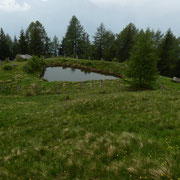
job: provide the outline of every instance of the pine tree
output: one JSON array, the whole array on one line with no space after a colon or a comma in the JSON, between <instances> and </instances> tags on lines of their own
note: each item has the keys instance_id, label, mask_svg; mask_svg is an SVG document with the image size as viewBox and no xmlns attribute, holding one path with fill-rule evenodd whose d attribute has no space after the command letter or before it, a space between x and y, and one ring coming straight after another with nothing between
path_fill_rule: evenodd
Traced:
<instances>
[{"instance_id":1,"label":"pine tree","mask_svg":"<svg viewBox=\"0 0 180 180\"><path fill-rule=\"evenodd\" d=\"M7 49L8 58L11 59L13 58L13 51L12 53L13 44L12 40L9 34L6 34L6 41L8 46Z\"/></svg>"},{"instance_id":2,"label":"pine tree","mask_svg":"<svg viewBox=\"0 0 180 180\"><path fill-rule=\"evenodd\" d=\"M0 30L0 60L5 60L5 59L10 57L11 56L10 53L10 47L9 46L7 37L4 32L2 28Z\"/></svg>"},{"instance_id":3,"label":"pine tree","mask_svg":"<svg viewBox=\"0 0 180 180\"><path fill-rule=\"evenodd\" d=\"M135 26L134 24L130 23L130 24L126 26L123 30L117 37L116 43L117 49L117 55L116 55L118 60L121 62L123 62L129 59L131 52L135 44L137 39L138 31Z\"/></svg>"},{"instance_id":4,"label":"pine tree","mask_svg":"<svg viewBox=\"0 0 180 180\"><path fill-rule=\"evenodd\" d=\"M91 44L89 39L89 35L88 34L84 32L82 38L80 49L81 54L80 58L85 59L89 59L91 56Z\"/></svg>"},{"instance_id":5,"label":"pine tree","mask_svg":"<svg viewBox=\"0 0 180 180\"><path fill-rule=\"evenodd\" d=\"M159 56L160 60L158 64L158 67L161 75L171 77L175 76L174 75L174 70L175 72L176 65L179 59L179 46L178 42L176 38L173 34L170 29L169 29L166 34L162 41L162 43L160 45L159 52Z\"/></svg>"},{"instance_id":6,"label":"pine tree","mask_svg":"<svg viewBox=\"0 0 180 180\"><path fill-rule=\"evenodd\" d=\"M20 35L18 45L18 53L23 54L28 54L28 45L26 37L23 28L20 32Z\"/></svg>"},{"instance_id":7,"label":"pine tree","mask_svg":"<svg viewBox=\"0 0 180 180\"><path fill-rule=\"evenodd\" d=\"M57 37L58 36L54 36L52 43L53 50L52 48L53 54L56 58L57 57L59 53L58 50L59 52L59 41Z\"/></svg>"},{"instance_id":8,"label":"pine tree","mask_svg":"<svg viewBox=\"0 0 180 180\"><path fill-rule=\"evenodd\" d=\"M177 63L176 64L174 75L175 76L179 78L180 78L180 36L177 40L178 44L178 49L177 53L179 58L178 59Z\"/></svg>"},{"instance_id":9,"label":"pine tree","mask_svg":"<svg viewBox=\"0 0 180 180\"><path fill-rule=\"evenodd\" d=\"M65 50L65 54L68 56L72 57L76 57L81 58L82 56L82 45L84 30L76 16L73 16L67 29L67 30L64 41Z\"/></svg>"},{"instance_id":10,"label":"pine tree","mask_svg":"<svg viewBox=\"0 0 180 180\"><path fill-rule=\"evenodd\" d=\"M116 53L115 42L115 38L114 34L110 31L109 30L104 33L103 48L103 59L107 61L112 61L115 57Z\"/></svg>"},{"instance_id":11,"label":"pine tree","mask_svg":"<svg viewBox=\"0 0 180 180\"><path fill-rule=\"evenodd\" d=\"M128 68L127 73L128 77L129 77L135 80L136 85L137 85L140 87L144 87L148 84L155 80L157 76L157 64L158 58L156 54L156 50L154 46L154 42L152 38L152 34L149 29L146 32L142 31L141 32L138 38L137 42L128 62Z\"/></svg>"},{"instance_id":12,"label":"pine tree","mask_svg":"<svg viewBox=\"0 0 180 180\"><path fill-rule=\"evenodd\" d=\"M32 22L29 26L26 32L26 36L28 40L29 50L30 54L38 56L45 55L48 53L45 51L49 51L46 46L47 40L48 37L44 27L43 26L39 21L35 21L37 22Z\"/></svg>"},{"instance_id":13,"label":"pine tree","mask_svg":"<svg viewBox=\"0 0 180 180\"><path fill-rule=\"evenodd\" d=\"M18 41L16 36L14 36L13 44L12 49L13 58L17 57L16 56L19 52L19 46Z\"/></svg>"},{"instance_id":14,"label":"pine tree","mask_svg":"<svg viewBox=\"0 0 180 180\"><path fill-rule=\"evenodd\" d=\"M106 29L103 23L102 22L98 28L97 27L97 32L95 33L93 45L94 57L95 59L99 60L103 58L104 42L104 38L106 31Z\"/></svg>"},{"instance_id":15,"label":"pine tree","mask_svg":"<svg viewBox=\"0 0 180 180\"><path fill-rule=\"evenodd\" d=\"M60 45L59 50L59 56L66 56L65 51L65 37L63 37L63 38Z\"/></svg>"}]
</instances>

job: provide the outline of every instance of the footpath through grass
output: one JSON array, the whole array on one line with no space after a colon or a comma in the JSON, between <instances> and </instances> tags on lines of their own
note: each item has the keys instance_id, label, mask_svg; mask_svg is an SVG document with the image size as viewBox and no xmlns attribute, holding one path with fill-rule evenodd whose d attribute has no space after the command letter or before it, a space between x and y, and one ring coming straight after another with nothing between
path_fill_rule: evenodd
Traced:
<instances>
[{"instance_id":1,"label":"footpath through grass","mask_svg":"<svg viewBox=\"0 0 180 180\"><path fill-rule=\"evenodd\" d=\"M79 83L61 83L60 94L56 94L56 82L51 83L40 80L37 75L30 75L22 72L23 63L16 63L18 66L9 71L5 71L0 66L0 81L4 82L4 90L0 90L0 179L110 179L158 179L177 180L180 176L180 85L174 83L168 78L159 77L159 83L163 83L164 90L159 89L148 91L130 91L128 80L124 79L120 80L120 88L118 85L118 80L108 80L104 81L102 87L98 81L86 81L80 90ZM40 86L39 95L35 95L33 88L33 83L37 83ZM23 91L18 94L16 88L18 83ZM109 63L112 67L112 71L121 72L115 69L113 63ZM98 66L103 69L107 68L103 63ZM82 63L82 62L73 60L73 62ZM29 89L32 93L28 94Z\"/></svg>"}]
</instances>

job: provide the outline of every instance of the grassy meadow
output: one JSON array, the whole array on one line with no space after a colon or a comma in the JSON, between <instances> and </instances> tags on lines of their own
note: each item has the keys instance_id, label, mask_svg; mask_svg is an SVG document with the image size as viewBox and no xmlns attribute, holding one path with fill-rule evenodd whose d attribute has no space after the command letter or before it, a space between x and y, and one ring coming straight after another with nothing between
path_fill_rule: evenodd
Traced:
<instances>
[{"instance_id":1,"label":"grassy meadow","mask_svg":"<svg viewBox=\"0 0 180 180\"><path fill-rule=\"evenodd\" d=\"M6 70L0 65L0 179L36 180L47 179L60 179L107 180L111 179L124 180L135 180L139 179L156 180L178 180L180 177L180 84L173 83L170 78L158 77L158 83L154 84L154 90L136 91L130 88L130 80L124 76L125 65L113 62L95 61L68 59L57 59L45 59L46 66L62 64L86 67L106 71L120 75L123 78L115 80L105 80L102 85L97 81L85 81L81 88L79 82L60 82L60 93L57 95L57 86L58 82L48 82L40 78L40 73L28 74L23 71L23 67L26 62L12 62L13 69ZM38 87L38 94L35 90L35 83ZM161 83L164 88L159 88ZM17 92L17 86L21 89Z\"/></svg>"}]
</instances>

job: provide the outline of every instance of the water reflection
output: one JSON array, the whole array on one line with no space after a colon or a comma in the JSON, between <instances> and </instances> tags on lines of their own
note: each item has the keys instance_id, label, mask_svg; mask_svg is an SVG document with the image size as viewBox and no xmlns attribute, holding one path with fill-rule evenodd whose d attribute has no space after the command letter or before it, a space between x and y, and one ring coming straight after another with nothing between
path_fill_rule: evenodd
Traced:
<instances>
[{"instance_id":1,"label":"water reflection","mask_svg":"<svg viewBox=\"0 0 180 180\"><path fill-rule=\"evenodd\" d=\"M43 78L49 81L49 82L56 81L70 81L70 82L74 81L79 82L79 81L96 80L115 79L117 79L116 77L103 75L97 73L91 72L86 71L86 72L79 69L70 68L58 67L49 67L47 68L46 69Z\"/></svg>"}]
</instances>

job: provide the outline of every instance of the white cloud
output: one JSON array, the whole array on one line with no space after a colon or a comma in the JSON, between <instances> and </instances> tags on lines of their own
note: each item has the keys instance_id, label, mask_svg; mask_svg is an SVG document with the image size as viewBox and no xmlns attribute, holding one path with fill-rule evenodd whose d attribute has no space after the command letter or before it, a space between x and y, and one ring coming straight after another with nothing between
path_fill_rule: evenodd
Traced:
<instances>
[{"instance_id":1,"label":"white cloud","mask_svg":"<svg viewBox=\"0 0 180 180\"><path fill-rule=\"evenodd\" d=\"M180 10L180 1L178 0L89 0L89 1L98 6L103 7L101 6L106 7L112 6L121 7L125 7L144 8L144 7L149 8L156 8L154 9L161 8L166 8L166 10Z\"/></svg>"},{"instance_id":2,"label":"white cloud","mask_svg":"<svg viewBox=\"0 0 180 180\"><path fill-rule=\"evenodd\" d=\"M28 3L24 2L23 3L19 3L15 0L0 0L0 10L11 12L14 11L26 11L30 9L31 7Z\"/></svg>"},{"instance_id":3,"label":"white cloud","mask_svg":"<svg viewBox=\"0 0 180 180\"><path fill-rule=\"evenodd\" d=\"M18 0L0 0L0 10L8 12L13 12L22 11L26 11L30 9L31 7L31 5L23 0L20 0L24 2L20 3L19 4ZM40 0L41 2L45 2L49 0Z\"/></svg>"}]
</instances>

